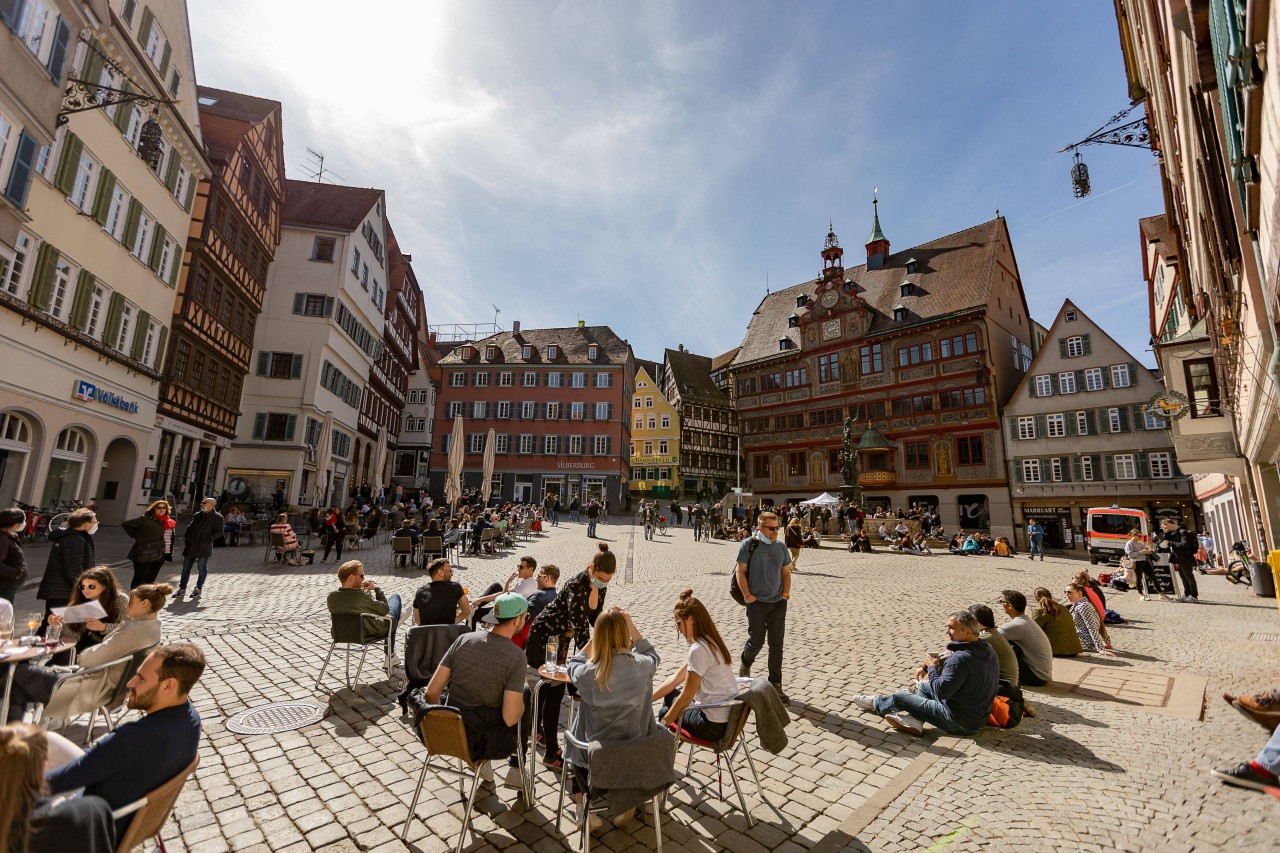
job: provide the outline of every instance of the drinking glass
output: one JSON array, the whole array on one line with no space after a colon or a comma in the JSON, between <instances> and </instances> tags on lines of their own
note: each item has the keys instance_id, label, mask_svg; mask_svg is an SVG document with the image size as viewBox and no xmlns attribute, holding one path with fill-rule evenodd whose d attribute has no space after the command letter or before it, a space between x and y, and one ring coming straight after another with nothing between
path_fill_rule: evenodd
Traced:
<instances>
[{"instance_id":1,"label":"drinking glass","mask_svg":"<svg viewBox=\"0 0 1280 853\"><path fill-rule=\"evenodd\" d=\"M28 629L27 636L35 636L37 630L42 620L42 614L33 610L26 615L26 624Z\"/></svg>"},{"instance_id":2,"label":"drinking glass","mask_svg":"<svg viewBox=\"0 0 1280 853\"><path fill-rule=\"evenodd\" d=\"M0 648L7 646L12 636L13 623L11 618L0 619Z\"/></svg>"},{"instance_id":3,"label":"drinking glass","mask_svg":"<svg viewBox=\"0 0 1280 853\"><path fill-rule=\"evenodd\" d=\"M53 625L51 624L46 626L45 632L44 645L50 649L56 648L60 643L60 639L63 628L62 625Z\"/></svg>"},{"instance_id":4,"label":"drinking glass","mask_svg":"<svg viewBox=\"0 0 1280 853\"><path fill-rule=\"evenodd\" d=\"M553 636L548 639L546 643L546 665L549 670L554 670L558 662L558 655L561 640L559 636Z\"/></svg>"}]
</instances>

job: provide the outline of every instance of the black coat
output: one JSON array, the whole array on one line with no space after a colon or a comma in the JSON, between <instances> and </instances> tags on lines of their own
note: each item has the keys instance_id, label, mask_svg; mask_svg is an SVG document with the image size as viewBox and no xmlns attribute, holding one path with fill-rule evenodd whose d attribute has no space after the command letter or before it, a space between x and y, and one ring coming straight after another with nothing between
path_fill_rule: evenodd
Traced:
<instances>
[{"instance_id":1,"label":"black coat","mask_svg":"<svg viewBox=\"0 0 1280 853\"><path fill-rule=\"evenodd\" d=\"M1184 566L1191 566L1195 564L1195 553L1200 547L1196 536L1180 525L1177 530L1165 536L1164 541L1168 543L1173 563Z\"/></svg>"},{"instance_id":2,"label":"black coat","mask_svg":"<svg viewBox=\"0 0 1280 853\"><path fill-rule=\"evenodd\" d=\"M0 581L11 583L20 583L27 575L24 555L17 536L9 533L0 533Z\"/></svg>"},{"instance_id":3,"label":"black coat","mask_svg":"<svg viewBox=\"0 0 1280 853\"><path fill-rule=\"evenodd\" d=\"M205 512L201 511L195 514L184 533L183 557L207 558L212 555L213 541L223 535L224 527L224 517L216 511Z\"/></svg>"},{"instance_id":4,"label":"black coat","mask_svg":"<svg viewBox=\"0 0 1280 853\"><path fill-rule=\"evenodd\" d=\"M49 530L48 537L52 546L37 595L39 599L49 602L65 602L70 600L76 580L82 572L96 565L96 555L93 537L85 530L73 530L69 528Z\"/></svg>"},{"instance_id":5,"label":"black coat","mask_svg":"<svg viewBox=\"0 0 1280 853\"><path fill-rule=\"evenodd\" d=\"M127 535L134 539L134 543L128 554L128 559L137 563L149 563L161 560L166 556L165 541L165 528L163 522L153 516L145 515L127 520L121 525Z\"/></svg>"}]
</instances>

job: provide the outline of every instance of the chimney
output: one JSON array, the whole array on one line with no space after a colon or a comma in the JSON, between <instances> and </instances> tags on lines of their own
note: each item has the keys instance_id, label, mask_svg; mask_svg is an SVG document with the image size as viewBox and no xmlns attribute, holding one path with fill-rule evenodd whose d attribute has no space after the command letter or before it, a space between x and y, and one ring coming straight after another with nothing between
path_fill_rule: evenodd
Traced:
<instances>
[{"instance_id":1,"label":"chimney","mask_svg":"<svg viewBox=\"0 0 1280 853\"><path fill-rule=\"evenodd\" d=\"M685 351L683 344L679 344L678 347L678 351L682 353L686 352Z\"/></svg>"},{"instance_id":2,"label":"chimney","mask_svg":"<svg viewBox=\"0 0 1280 853\"><path fill-rule=\"evenodd\" d=\"M583 320L578 320L577 323L577 327L580 328L585 328L585 321Z\"/></svg>"},{"instance_id":3,"label":"chimney","mask_svg":"<svg viewBox=\"0 0 1280 853\"><path fill-rule=\"evenodd\" d=\"M521 331L521 325L519 320L512 321L512 336L519 336Z\"/></svg>"}]
</instances>

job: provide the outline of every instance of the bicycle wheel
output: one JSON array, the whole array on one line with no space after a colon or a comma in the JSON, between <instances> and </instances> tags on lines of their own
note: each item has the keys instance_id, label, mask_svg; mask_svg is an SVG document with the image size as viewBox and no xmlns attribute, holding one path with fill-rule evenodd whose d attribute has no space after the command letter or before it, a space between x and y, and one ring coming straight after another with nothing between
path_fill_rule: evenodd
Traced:
<instances>
[{"instance_id":1,"label":"bicycle wheel","mask_svg":"<svg viewBox=\"0 0 1280 853\"><path fill-rule=\"evenodd\" d=\"M69 517L70 513L66 512L62 512L49 519L46 529L46 537L48 531L63 529L67 526L67 521Z\"/></svg>"}]
</instances>

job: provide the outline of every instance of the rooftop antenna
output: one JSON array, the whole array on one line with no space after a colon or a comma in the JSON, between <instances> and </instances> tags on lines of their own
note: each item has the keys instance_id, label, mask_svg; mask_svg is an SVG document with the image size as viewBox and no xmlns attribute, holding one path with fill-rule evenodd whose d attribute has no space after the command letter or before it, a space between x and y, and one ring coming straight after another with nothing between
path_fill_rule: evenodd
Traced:
<instances>
[{"instance_id":1,"label":"rooftop antenna","mask_svg":"<svg viewBox=\"0 0 1280 853\"><path fill-rule=\"evenodd\" d=\"M766 296L770 294L769 268L766 268Z\"/></svg>"},{"instance_id":2,"label":"rooftop antenna","mask_svg":"<svg viewBox=\"0 0 1280 853\"><path fill-rule=\"evenodd\" d=\"M308 162L302 165L303 172L311 179L318 183L323 183L330 176L341 181L346 181L342 176L325 167L325 156L323 152L319 152L308 147L306 150L308 154Z\"/></svg>"},{"instance_id":3,"label":"rooftop antenna","mask_svg":"<svg viewBox=\"0 0 1280 853\"><path fill-rule=\"evenodd\" d=\"M494 308L495 314L494 325L500 329L501 328L498 324L498 315L500 314L500 310L497 305L490 304Z\"/></svg>"},{"instance_id":4,"label":"rooftop antenna","mask_svg":"<svg viewBox=\"0 0 1280 853\"><path fill-rule=\"evenodd\" d=\"M993 189L993 204L995 208L995 218L1000 218L1000 211L998 205L998 189Z\"/></svg>"}]
</instances>

